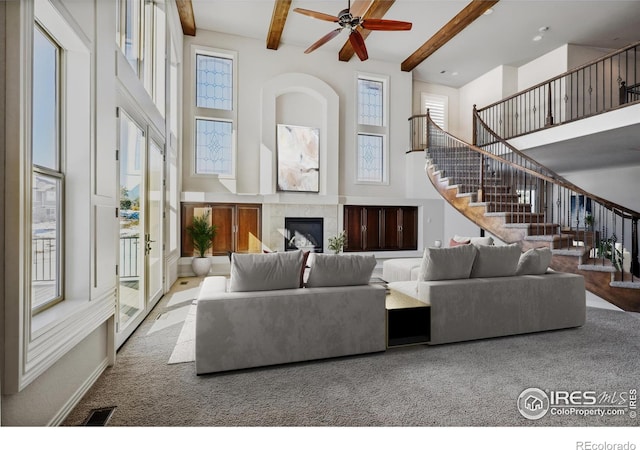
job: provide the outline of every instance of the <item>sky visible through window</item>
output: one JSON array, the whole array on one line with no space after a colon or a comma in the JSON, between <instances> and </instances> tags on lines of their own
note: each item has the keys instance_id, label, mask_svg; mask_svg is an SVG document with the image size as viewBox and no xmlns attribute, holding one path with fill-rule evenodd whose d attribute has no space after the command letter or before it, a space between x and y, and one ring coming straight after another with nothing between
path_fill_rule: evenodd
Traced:
<instances>
[{"instance_id":1,"label":"sky visible through window","mask_svg":"<svg viewBox=\"0 0 640 450\"><path fill-rule=\"evenodd\" d=\"M58 118L57 107L57 70L58 48L43 33L37 26L34 31L33 89L33 106L32 159L34 164L54 170L59 170L57 154L57 122Z\"/></svg>"}]
</instances>

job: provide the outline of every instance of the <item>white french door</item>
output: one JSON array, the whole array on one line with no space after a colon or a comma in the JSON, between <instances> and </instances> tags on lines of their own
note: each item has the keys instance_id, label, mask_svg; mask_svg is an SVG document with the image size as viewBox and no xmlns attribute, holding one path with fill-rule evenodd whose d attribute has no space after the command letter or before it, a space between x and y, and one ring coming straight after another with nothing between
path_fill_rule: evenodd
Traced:
<instances>
[{"instance_id":1,"label":"white french door","mask_svg":"<svg viewBox=\"0 0 640 450\"><path fill-rule=\"evenodd\" d=\"M119 215L120 227L118 276L119 282L116 322L116 348L120 347L144 319L163 294L164 257L163 252L163 191L164 169L162 147L153 139L149 139L143 128L120 108L119 113Z\"/></svg>"},{"instance_id":2,"label":"white french door","mask_svg":"<svg viewBox=\"0 0 640 450\"><path fill-rule=\"evenodd\" d=\"M147 288L147 303L154 305L159 300L163 293L163 270L164 266L163 243L163 198L164 160L162 148L152 139L149 146L147 172L148 178L147 189L146 216L147 220L146 224L145 249Z\"/></svg>"}]
</instances>

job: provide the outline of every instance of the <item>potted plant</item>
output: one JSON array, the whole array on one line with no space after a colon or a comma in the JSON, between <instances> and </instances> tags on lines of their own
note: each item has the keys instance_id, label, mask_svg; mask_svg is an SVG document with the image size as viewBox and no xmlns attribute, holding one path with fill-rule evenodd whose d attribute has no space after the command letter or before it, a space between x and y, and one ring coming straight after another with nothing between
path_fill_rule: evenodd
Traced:
<instances>
[{"instance_id":1,"label":"potted plant","mask_svg":"<svg viewBox=\"0 0 640 450\"><path fill-rule=\"evenodd\" d=\"M192 260L192 268L197 277L208 275L212 261L204 255L212 246L217 230L217 226L210 223L209 218L210 214L208 210L205 214L198 216L194 216L192 224L186 227L186 231L191 238L194 249L198 254Z\"/></svg>"},{"instance_id":2,"label":"potted plant","mask_svg":"<svg viewBox=\"0 0 640 450\"><path fill-rule=\"evenodd\" d=\"M336 236L329 239L329 243L328 248L336 254L340 253L343 249L346 244L346 235L345 231L343 231Z\"/></svg>"},{"instance_id":3,"label":"potted plant","mask_svg":"<svg viewBox=\"0 0 640 450\"><path fill-rule=\"evenodd\" d=\"M593 230L593 228L595 221L594 217L589 213L588 212L584 219L585 224L586 226L589 230Z\"/></svg>"}]
</instances>

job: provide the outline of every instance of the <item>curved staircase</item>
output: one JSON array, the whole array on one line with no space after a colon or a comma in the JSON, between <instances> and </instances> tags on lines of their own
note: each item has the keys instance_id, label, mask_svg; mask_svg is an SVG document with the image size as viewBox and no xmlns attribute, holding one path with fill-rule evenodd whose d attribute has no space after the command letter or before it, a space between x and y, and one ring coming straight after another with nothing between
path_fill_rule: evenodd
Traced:
<instances>
[{"instance_id":1,"label":"curved staircase","mask_svg":"<svg viewBox=\"0 0 640 450\"><path fill-rule=\"evenodd\" d=\"M640 280L639 275L637 226L640 214L586 192L512 147L492 131L476 116L476 136L481 146L468 144L445 132L432 122L428 114L410 118L426 122L414 128L426 130L425 155L427 161L425 169L429 179L444 199L475 224L506 243L519 243L524 250L535 247L549 247L553 254L551 267L556 270L584 275L588 290L624 310L640 312Z\"/></svg>"}]
</instances>

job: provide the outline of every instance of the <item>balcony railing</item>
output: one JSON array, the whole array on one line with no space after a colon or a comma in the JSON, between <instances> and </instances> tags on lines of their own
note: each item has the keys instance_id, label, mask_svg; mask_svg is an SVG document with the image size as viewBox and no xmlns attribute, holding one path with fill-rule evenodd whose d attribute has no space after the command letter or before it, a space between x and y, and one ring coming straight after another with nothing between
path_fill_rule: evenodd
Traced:
<instances>
[{"instance_id":1,"label":"balcony railing","mask_svg":"<svg viewBox=\"0 0 640 450\"><path fill-rule=\"evenodd\" d=\"M32 238L32 281L55 281L57 263L56 242L55 238ZM134 278L139 276L138 266L139 258L138 254L139 236L120 237L120 262L119 273L121 278Z\"/></svg>"},{"instance_id":2,"label":"balcony railing","mask_svg":"<svg viewBox=\"0 0 640 450\"><path fill-rule=\"evenodd\" d=\"M613 110L627 104L640 101L640 42L636 43L591 62L478 110L478 115L487 126L502 138L509 139L537 131L551 126L570 122Z\"/></svg>"},{"instance_id":3,"label":"balcony railing","mask_svg":"<svg viewBox=\"0 0 640 450\"><path fill-rule=\"evenodd\" d=\"M51 281L55 280L57 263L56 240L55 238L32 238L32 281Z\"/></svg>"}]
</instances>

